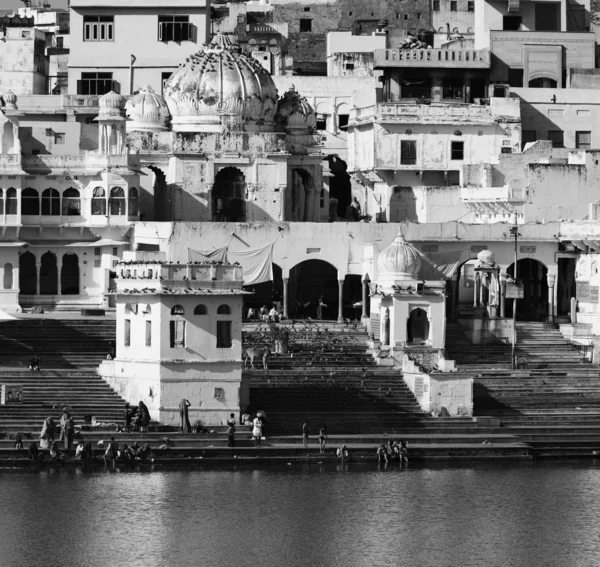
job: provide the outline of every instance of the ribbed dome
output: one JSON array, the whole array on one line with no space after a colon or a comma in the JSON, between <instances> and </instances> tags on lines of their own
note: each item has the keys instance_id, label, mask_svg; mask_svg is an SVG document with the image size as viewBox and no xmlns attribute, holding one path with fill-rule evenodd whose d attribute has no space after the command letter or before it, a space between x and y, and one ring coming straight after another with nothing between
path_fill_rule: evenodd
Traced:
<instances>
[{"instance_id":1,"label":"ribbed dome","mask_svg":"<svg viewBox=\"0 0 600 567\"><path fill-rule=\"evenodd\" d=\"M390 245L381 251L377 259L378 281L382 285L396 281L410 279L419 279L419 274L422 262L419 252L409 243L404 239L403 235L399 233Z\"/></svg>"},{"instance_id":2,"label":"ribbed dome","mask_svg":"<svg viewBox=\"0 0 600 567\"><path fill-rule=\"evenodd\" d=\"M477 256L478 264L481 265L495 265L495 257L494 253L486 249L479 252Z\"/></svg>"},{"instance_id":3,"label":"ribbed dome","mask_svg":"<svg viewBox=\"0 0 600 567\"><path fill-rule=\"evenodd\" d=\"M100 109L99 116L104 118L111 117L119 117L123 116L123 110L125 106L125 98L112 90L99 98L99 107Z\"/></svg>"},{"instance_id":4,"label":"ribbed dome","mask_svg":"<svg viewBox=\"0 0 600 567\"><path fill-rule=\"evenodd\" d=\"M170 115L169 109L163 97L157 95L148 84L139 90L139 92L127 100L125 107L126 115L130 120L126 123L127 131L160 131L167 130L169 125Z\"/></svg>"},{"instance_id":5,"label":"ribbed dome","mask_svg":"<svg viewBox=\"0 0 600 567\"><path fill-rule=\"evenodd\" d=\"M305 98L298 93L293 85L279 100L275 117L275 121L282 127L287 130L313 130L316 126L316 115L312 107Z\"/></svg>"},{"instance_id":6,"label":"ribbed dome","mask_svg":"<svg viewBox=\"0 0 600 567\"><path fill-rule=\"evenodd\" d=\"M223 124L233 129L241 129L243 124L253 123L257 125L272 123L277 105L277 91L271 75L255 60L241 53L238 46L234 45L228 36L217 34L209 45L205 45L204 50L190 56L182 66L167 81L164 92L166 101L173 116L173 130L181 132L192 131L216 131L215 126Z\"/></svg>"}]
</instances>

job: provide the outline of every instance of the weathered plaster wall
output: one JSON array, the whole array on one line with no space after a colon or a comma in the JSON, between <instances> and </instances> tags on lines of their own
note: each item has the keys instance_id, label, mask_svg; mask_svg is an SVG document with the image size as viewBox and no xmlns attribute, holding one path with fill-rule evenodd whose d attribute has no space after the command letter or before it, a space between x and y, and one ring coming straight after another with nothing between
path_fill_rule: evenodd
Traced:
<instances>
[{"instance_id":1,"label":"weathered plaster wall","mask_svg":"<svg viewBox=\"0 0 600 567\"><path fill-rule=\"evenodd\" d=\"M46 40L44 32L33 28L14 28L8 27L3 34L3 39L0 43L0 94L11 90L18 95L45 94L46 90L47 63L45 57Z\"/></svg>"},{"instance_id":2,"label":"weathered plaster wall","mask_svg":"<svg viewBox=\"0 0 600 567\"><path fill-rule=\"evenodd\" d=\"M432 10L432 28L437 32L434 37L434 48L438 48L451 41L453 37L460 35L464 37L474 37L475 25L475 11L468 11L468 0L458 0L456 5L457 9L453 11L449 2L443 0L439 4L440 10ZM448 33L450 31L450 38Z\"/></svg>"},{"instance_id":3,"label":"weathered plaster wall","mask_svg":"<svg viewBox=\"0 0 600 567\"><path fill-rule=\"evenodd\" d=\"M513 88L511 94L521 99L522 130L536 131L536 136L538 140L548 139L548 131L562 131L564 138L564 148L576 148L576 131L591 131L591 148L600 148L600 129L596 126L600 119L600 100L595 91L583 88L553 89ZM556 102L551 101L556 97Z\"/></svg>"}]
</instances>

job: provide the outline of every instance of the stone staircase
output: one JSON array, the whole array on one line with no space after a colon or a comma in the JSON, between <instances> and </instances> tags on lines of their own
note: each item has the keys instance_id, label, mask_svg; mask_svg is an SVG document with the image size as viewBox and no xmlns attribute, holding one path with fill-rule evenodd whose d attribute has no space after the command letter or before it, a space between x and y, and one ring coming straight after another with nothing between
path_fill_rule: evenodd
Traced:
<instances>
[{"instance_id":1,"label":"stone staircase","mask_svg":"<svg viewBox=\"0 0 600 567\"><path fill-rule=\"evenodd\" d=\"M50 416L58 420L63 406L69 407L77 425L83 424L85 416L93 416L96 420L106 422L121 422L125 402L96 374L96 367L109 351L109 341L115 338L115 321L107 319L81 320L48 318L44 319L20 319L0 323L0 383L10 390L15 386L21 386L23 391L23 402L0 405L0 432L21 431L39 431L43 420ZM41 373L28 371L29 360L35 352L41 358Z\"/></svg>"},{"instance_id":2,"label":"stone staircase","mask_svg":"<svg viewBox=\"0 0 600 567\"><path fill-rule=\"evenodd\" d=\"M95 369L106 356L109 351L109 342L115 339L116 327L114 319L105 318L99 319L71 319L42 318L38 319L19 319L0 322L0 368L4 367L27 368L33 355L37 354L41 360L41 368L60 368Z\"/></svg>"},{"instance_id":3,"label":"stone staircase","mask_svg":"<svg viewBox=\"0 0 600 567\"><path fill-rule=\"evenodd\" d=\"M360 434L404 431L408 428L421 428L429 425L442 426L441 420L432 418L422 412L415 398L402 379L400 371L384 366L378 366L366 347L368 337L364 329L331 322L312 323L292 340L289 354L271 357L268 369L244 370L244 379L249 381L251 405L254 410L262 409L267 413L269 432L280 434L299 434L303 420L308 419L313 433L325 423L330 433ZM244 325L245 346L256 342L257 327ZM472 426L472 420L465 418L463 425ZM268 336L263 335L263 343L268 341ZM456 419L451 419L455 425L460 425Z\"/></svg>"},{"instance_id":4,"label":"stone staircase","mask_svg":"<svg viewBox=\"0 0 600 567\"><path fill-rule=\"evenodd\" d=\"M510 345L474 345L463 335L457 325L448 325L447 352L457 363L457 374L474 376L474 415L497 417L504 431L517 435L524 442L532 447L536 456L592 456L600 451L600 368L587 362L562 336L553 324L541 323L517 323L518 341L517 357L521 368L512 371L510 363Z\"/></svg>"}]
</instances>

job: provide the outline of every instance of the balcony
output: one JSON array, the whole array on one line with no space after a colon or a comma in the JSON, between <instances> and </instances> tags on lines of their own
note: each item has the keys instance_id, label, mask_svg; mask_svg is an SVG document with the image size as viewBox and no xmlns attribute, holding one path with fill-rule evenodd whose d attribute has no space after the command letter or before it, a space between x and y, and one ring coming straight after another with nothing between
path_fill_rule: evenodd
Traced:
<instances>
[{"instance_id":1,"label":"balcony","mask_svg":"<svg viewBox=\"0 0 600 567\"><path fill-rule=\"evenodd\" d=\"M466 104L433 104L429 105L421 104L381 103L367 107L350 110L350 127L369 122L407 124L447 124L458 125L462 124L485 125L493 124L496 120L489 107L485 106Z\"/></svg>"},{"instance_id":2,"label":"balcony","mask_svg":"<svg viewBox=\"0 0 600 567\"><path fill-rule=\"evenodd\" d=\"M490 69L490 54L488 50L475 50L471 49L459 50L435 49L387 49L374 51L374 68L400 68L404 67L427 68L452 68L475 69Z\"/></svg>"}]
</instances>

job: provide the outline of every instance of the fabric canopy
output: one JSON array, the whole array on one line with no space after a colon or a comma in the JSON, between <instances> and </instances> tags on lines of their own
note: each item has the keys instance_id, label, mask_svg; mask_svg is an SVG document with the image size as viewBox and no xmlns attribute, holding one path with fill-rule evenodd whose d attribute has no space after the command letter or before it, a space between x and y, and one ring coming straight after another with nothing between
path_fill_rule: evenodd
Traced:
<instances>
[{"instance_id":1,"label":"fabric canopy","mask_svg":"<svg viewBox=\"0 0 600 567\"><path fill-rule=\"evenodd\" d=\"M210 251L202 252L193 250L188 247L188 261L192 263L195 262L227 262L228 260L227 256L228 250L228 246L227 246Z\"/></svg>"},{"instance_id":2,"label":"fabric canopy","mask_svg":"<svg viewBox=\"0 0 600 567\"><path fill-rule=\"evenodd\" d=\"M228 260L231 262L238 262L243 268L244 286L253 285L273 280L272 260L274 243L263 247L240 251L228 251Z\"/></svg>"},{"instance_id":3,"label":"fabric canopy","mask_svg":"<svg viewBox=\"0 0 600 567\"><path fill-rule=\"evenodd\" d=\"M460 265L464 260L469 258L468 254L461 250L444 252L444 253L426 255L417 250L423 261L421 269L421 276L425 279L437 280L440 279L451 279Z\"/></svg>"}]
</instances>

